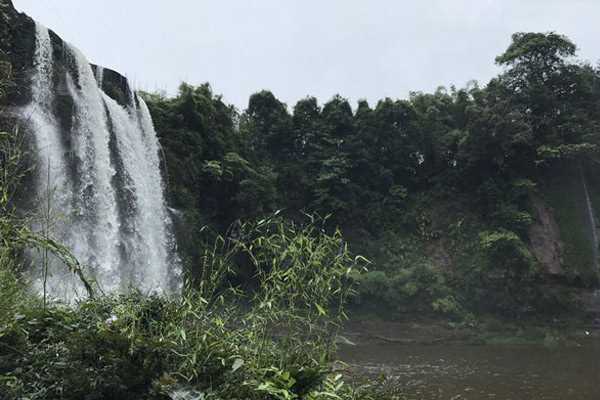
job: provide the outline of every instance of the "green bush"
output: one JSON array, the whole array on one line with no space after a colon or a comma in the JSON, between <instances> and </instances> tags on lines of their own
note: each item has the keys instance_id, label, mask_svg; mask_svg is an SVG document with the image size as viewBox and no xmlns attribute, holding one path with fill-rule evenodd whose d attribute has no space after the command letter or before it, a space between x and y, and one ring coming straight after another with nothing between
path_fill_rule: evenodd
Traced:
<instances>
[{"instance_id":1,"label":"green bush","mask_svg":"<svg viewBox=\"0 0 600 400\"><path fill-rule=\"evenodd\" d=\"M350 276L364 263L361 258L351 258L338 231L330 236L313 224L303 226L287 223L276 217L241 226L239 239L219 240L202 254L202 283L196 288L188 288L180 298L150 297L138 293L89 299L74 306L51 304L45 309L37 301L25 302L8 315L6 329L0 331L0 358L10 369L0 371L0 397L10 399L169 399L177 391L202 393L206 399L312 399L341 398L351 392L338 377L330 376L330 364L334 359L336 331L345 316L345 303L352 290ZM239 254L246 254L256 272L257 286L253 291L243 291L228 284Z\"/></svg>"},{"instance_id":2,"label":"green bush","mask_svg":"<svg viewBox=\"0 0 600 400\"><path fill-rule=\"evenodd\" d=\"M464 310L457 300L442 271L428 263L419 263L414 266L386 272L382 271L370 271L359 276L358 281L358 303L365 303L373 301L377 304L382 304L402 312L414 312L437 313L452 316L461 316Z\"/></svg>"}]
</instances>

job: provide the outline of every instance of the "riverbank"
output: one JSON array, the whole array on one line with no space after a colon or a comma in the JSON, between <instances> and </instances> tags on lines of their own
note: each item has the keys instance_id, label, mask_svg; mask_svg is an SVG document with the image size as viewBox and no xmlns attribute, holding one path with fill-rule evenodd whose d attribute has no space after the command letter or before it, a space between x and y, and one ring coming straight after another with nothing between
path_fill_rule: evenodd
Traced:
<instances>
[{"instance_id":1,"label":"riverbank","mask_svg":"<svg viewBox=\"0 0 600 400\"><path fill-rule=\"evenodd\" d=\"M429 345L449 343L477 345L478 344L538 344L550 346L554 344L561 344L577 346L579 341L594 338L600 339L600 327L587 315L535 318L517 320L503 319L491 316L482 316L470 322L457 322L442 318L414 316L406 316L401 319L388 319L370 314L355 313L343 326L343 339L339 343L368 344L386 343L401 345Z\"/></svg>"}]
</instances>

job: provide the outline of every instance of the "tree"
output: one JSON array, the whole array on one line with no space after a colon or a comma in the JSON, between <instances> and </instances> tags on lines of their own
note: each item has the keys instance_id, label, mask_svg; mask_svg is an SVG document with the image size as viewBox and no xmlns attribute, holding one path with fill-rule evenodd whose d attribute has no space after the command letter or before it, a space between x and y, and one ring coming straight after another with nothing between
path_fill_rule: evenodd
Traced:
<instances>
[{"instance_id":1,"label":"tree","mask_svg":"<svg viewBox=\"0 0 600 400\"><path fill-rule=\"evenodd\" d=\"M496 58L496 63L508 68L498 81L507 88L512 104L522 112L527 114L531 125L535 141L534 147L549 143L556 144L564 143L565 138L565 132L561 132L563 121L571 111L570 102L576 94L578 88L574 83L577 73L578 67L568 64L568 58L575 55L577 48L567 37L552 32L548 33L517 33L512 36L512 43L504 53ZM579 132L570 132L567 136L578 136Z\"/></svg>"},{"instance_id":2,"label":"tree","mask_svg":"<svg viewBox=\"0 0 600 400\"><path fill-rule=\"evenodd\" d=\"M352 161L348 152L350 142L355 134L353 113L348 101L337 94L333 99L326 103L323 107L320 118L321 122L318 134L313 140L315 147L319 150L312 154L312 162L319 167L312 190L313 196L313 205L317 210L327 213L332 212L339 220L343 220L347 213L354 209L353 205L355 200L356 186L351 180L350 172Z\"/></svg>"},{"instance_id":3,"label":"tree","mask_svg":"<svg viewBox=\"0 0 600 400\"><path fill-rule=\"evenodd\" d=\"M522 83L530 83L537 80L538 83L546 81L550 78L552 73L559 71L565 64L566 58L576 55L577 47L565 36L557 34L553 32L547 33L526 33L520 32L512 35L512 42L508 48L503 54L496 57L496 63L500 65L509 66L512 68L512 75L523 77Z\"/></svg>"},{"instance_id":4,"label":"tree","mask_svg":"<svg viewBox=\"0 0 600 400\"><path fill-rule=\"evenodd\" d=\"M461 138L458 147L458 165L465 175L464 184L469 185L477 185L488 179L494 179L510 177L512 173L520 174L532 170L535 153L532 141L532 131L526 114L519 109L514 107L501 82L494 80L489 84L485 93L478 98L470 108L466 132Z\"/></svg>"},{"instance_id":5,"label":"tree","mask_svg":"<svg viewBox=\"0 0 600 400\"><path fill-rule=\"evenodd\" d=\"M279 179L279 188L290 208L298 210L305 208L311 202L312 188L316 177L321 167L320 156L323 144L320 140L321 126L321 110L315 97L308 97L298 101L294 107L292 119L292 136L295 150L293 156L280 172Z\"/></svg>"},{"instance_id":6,"label":"tree","mask_svg":"<svg viewBox=\"0 0 600 400\"><path fill-rule=\"evenodd\" d=\"M264 90L254 94L250 97L248 107L245 113L245 117L243 129L255 156L263 160L267 159L279 162L293 156L295 152L295 141L292 135L292 121L285 104L281 102L269 91Z\"/></svg>"}]
</instances>

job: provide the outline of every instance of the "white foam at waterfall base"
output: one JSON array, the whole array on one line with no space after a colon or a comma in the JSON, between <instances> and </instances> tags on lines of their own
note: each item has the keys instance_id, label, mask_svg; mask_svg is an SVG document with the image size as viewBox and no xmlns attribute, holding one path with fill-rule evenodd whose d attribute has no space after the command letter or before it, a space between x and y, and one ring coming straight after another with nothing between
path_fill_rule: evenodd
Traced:
<instances>
[{"instance_id":1,"label":"white foam at waterfall base","mask_svg":"<svg viewBox=\"0 0 600 400\"><path fill-rule=\"evenodd\" d=\"M55 211L64 217L53 221L51 235L69 247L84 266L84 273L95 280L104 292L123 291L133 287L146 291L163 292L170 286L171 271L178 272L177 258L173 256L174 243L169 228L170 224L164 200L163 188L159 164L157 139L147 107L135 108L135 101L127 108L122 107L100 90L96 79L102 76L100 68L96 77L89 63L80 51L70 45L67 52L76 68L76 77L67 72L66 80L69 93L73 100L73 127L71 132L63 132L52 113L54 97L52 46L48 30L38 24L36 31L35 73L32 79L32 103L22 112L34 136L40 165L49 160L51 181L48 181L48 166L40 169L36 193L41 200L47 192L57 193L49 203ZM53 262L47 285L50 296L71 300L83 293L77 279L68 273L65 267ZM119 194L114 186L117 172L126 177L128 185L126 189L135 198L135 205L119 200ZM61 144L61 135L70 135L71 147L69 156ZM116 139L116 150L110 146L111 128ZM113 163L116 158L122 159L122 172ZM39 272L40 259L34 259L35 271ZM122 225L134 228L127 232L121 229ZM75 171L75 176L69 174L69 167ZM43 227L35 225L35 229L41 231ZM36 284L39 289L41 277Z\"/></svg>"}]
</instances>

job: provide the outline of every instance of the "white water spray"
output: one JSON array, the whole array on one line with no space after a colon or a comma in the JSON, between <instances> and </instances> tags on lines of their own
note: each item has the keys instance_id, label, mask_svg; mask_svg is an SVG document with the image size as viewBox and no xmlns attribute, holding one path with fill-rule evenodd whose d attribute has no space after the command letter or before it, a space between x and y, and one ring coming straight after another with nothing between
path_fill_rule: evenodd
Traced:
<instances>
[{"instance_id":1,"label":"white water spray","mask_svg":"<svg viewBox=\"0 0 600 400\"><path fill-rule=\"evenodd\" d=\"M75 255L104 292L123 291L134 287L146 292L164 292L178 272L177 259L174 255L174 241L170 232L170 222L166 209L158 153L158 143L147 106L131 90L128 94L132 102L124 108L100 89L105 70L98 66L95 74L87 60L79 50L65 44L74 71L63 72L69 94L73 101L72 130L64 133L53 114L55 74L51 39L47 29L38 24L36 31L35 73L32 79L32 102L22 113L29 121L35 140L40 164L46 160L46 171L40 171L37 189L39 198L48 191L47 172L49 167L54 196L51 203L65 217L56 223L53 235L72 249ZM49 292L56 297L71 299L82 293L76 279L67 275L59 266L53 266L48 283ZM67 135L71 142L71 154L67 156L60 139Z\"/></svg>"},{"instance_id":2,"label":"white water spray","mask_svg":"<svg viewBox=\"0 0 600 400\"><path fill-rule=\"evenodd\" d=\"M126 188L134 202L130 206L133 212L130 232L124 233L123 241L127 244L126 252L131 264L124 266L123 271L128 272L130 281L140 283L143 290L152 291L159 290L168 279L167 272L162 266L167 264L169 258L167 229L168 219L165 208L158 159L158 149L155 143L156 138L155 131L147 132L141 128L152 121L143 121L150 116L137 111L132 103L127 111L114 100L104 93L104 99L122 161L126 179L129 184ZM150 134L154 135L151 140L146 139Z\"/></svg>"},{"instance_id":3,"label":"white water spray","mask_svg":"<svg viewBox=\"0 0 600 400\"><path fill-rule=\"evenodd\" d=\"M34 229L38 230L45 235L50 235L62 242L68 243L69 237L63 229L53 229L53 225L68 223L67 219L72 212L71 202L72 198L72 185L69 181L64 149L59 126L52 112L53 103L55 99L51 84L54 76L52 44L48 29L36 23L36 47L34 57L34 63L35 73L32 80L31 92L32 96L30 104L21 111L26 123L34 134L35 144L37 151L37 168L36 185L37 189L35 205L39 212L41 218L34 220ZM35 286L40 292L44 290L43 286L44 276L47 272L51 275L47 283L47 289L56 296L69 297L66 293L78 292L77 284L72 281L67 270L57 268L58 261L51 257L37 264L33 275L39 278L34 281Z\"/></svg>"},{"instance_id":4,"label":"white water spray","mask_svg":"<svg viewBox=\"0 0 600 400\"><path fill-rule=\"evenodd\" d=\"M96 66L95 75L95 77L99 87L102 88L103 81L104 77L104 68L100 66Z\"/></svg>"},{"instance_id":5,"label":"white water spray","mask_svg":"<svg viewBox=\"0 0 600 400\"><path fill-rule=\"evenodd\" d=\"M23 110L23 114L35 133L35 142L39 153L38 168L38 187L48 187L53 188L51 202L61 209L68 209L70 200L68 195L70 185L68 181L61 135L56 121L52 113L52 104L55 96L49 83L53 81L52 47L48 29L40 25L36 25L36 41L35 64L36 73L32 82L32 102ZM52 181L47 183L48 175Z\"/></svg>"}]
</instances>

